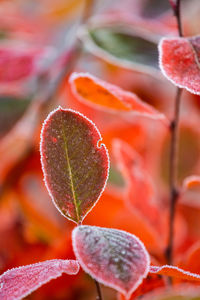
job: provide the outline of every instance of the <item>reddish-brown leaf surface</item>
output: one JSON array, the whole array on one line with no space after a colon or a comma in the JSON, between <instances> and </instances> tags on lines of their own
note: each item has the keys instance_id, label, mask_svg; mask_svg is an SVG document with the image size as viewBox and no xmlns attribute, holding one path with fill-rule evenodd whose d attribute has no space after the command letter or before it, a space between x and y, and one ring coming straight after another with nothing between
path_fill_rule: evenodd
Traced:
<instances>
[{"instance_id":1,"label":"reddish-brown leaf surface","mask_svg":"<svg viewBox=\"0 0 200 300\"><path fill-rule=\"evenodd\" d=\"M8 270L0 276L0 299L5 300L16 300L21 299L28 295L35 290L47 282L60 276L64 273L71 275L77 274L79 270L79 265L77 261L73 260L67 260L55 259L34 264L20 267Z\"/></svg>"},{"instance_id":2,"label":"reddish-brown leaf surface","mask_svg":"<svg viewBox=\"0 0 200 300\"><path fill-rule=\"evenodd\" d=\"M48 115L44 123L41 134L41 159L45 182L53 201L58 209L64 216L77 223L81 222L85 216L92 208L99 198L105 186L108 174L109 162L107 151L104 144L99 143L101 140L101 136L94 123L81 114L71 110L65 110L60 107Z\"/></svg>"},{"instance_id":3,"label":"reddish-brown leaf surface","mask_svg":"<svg viewBox=\"0 0 200 300\"><path fill-rule=\"evenodd\" d=\"M161 113L148 104L142 101L136 94L123 90L120 88L104 81L87 73L73 73L70 78L70 83L74 94L79 100L87 103L92 106L97 107L106 111L111 111L126 112L133 113L137 115L142 115L154 119L161 119L166 121L165 116Z\"/></svg>"},{"instance_id":4,"label":"reddish-brown leaf surface","mask_svg":"<svg viewBox=\"0 0 200 300\"><path fill-rule=\"evenodd\" d=\"M117 290L124 294L128 300L133 291L138 287L146 276L149 270L149 256L142 242L135 236L124 231L120 230L91 226L79 226L74 229L72 236L74 252L82 268L93 277L100 282Z\"/></svg>"},{"instance_id":5,"label":"reddish-brown leaf surface","mask_svg":"<svg viewBox=\"0 0 200 300\"><path fill-rule=\"evenodd\" d=\"M189 92L200 95L200 84L199 86L200 78L200 36L190 38L182 38L178 37L174 38L166 38L162 39L159 45L160 59L160 66L163 73L166 77L176 85L181 88L186 88Z\"/></svg>"}]
</instances>

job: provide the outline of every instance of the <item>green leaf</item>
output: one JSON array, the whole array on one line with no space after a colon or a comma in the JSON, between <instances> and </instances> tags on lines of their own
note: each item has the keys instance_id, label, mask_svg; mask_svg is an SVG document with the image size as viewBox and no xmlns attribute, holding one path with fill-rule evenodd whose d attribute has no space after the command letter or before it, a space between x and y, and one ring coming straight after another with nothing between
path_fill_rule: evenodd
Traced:
<instances>
[{"instance_id":1,"label":"green leaf","mask_svg":"<svg viewBox=\"0 0 200 300\"><path fill-rule=\"evenodd\" d=\"M158 52L157 48L159 37L151 32L143 34L142 31L134 30L133 25L131 28L125 25L120 26L116 24L102 24L100 25L95 25L82 28L80 32L80 38L82 39L87 50L91 52L95 55L109 62L120 66L126 68L150 74L159 74L158 59Z\"/></svg>"},{"instance_id":2,"label":"green leaf","mask_svg":"<svg viewBox=\"0 0 200 300\"><path fill-rule=\"evenodd\" d=\"M105 186L108 176L109 160L106 148L104 144L98 145L101 139L101 135L95 125L91 121L81 114L72 110L65 110L60 107L48 115L44 123L41 134L41 159L46 186L50 194L55 205L62 214L69 219L77 223L81 223L83 219L86 215L96 203L100 196Z\"/></svg>"},{"instance_id":3,"label":"green leaf","mask_svg":"<svg viewBox=\"0 0 200 300\"><path fill-rule=\"evenodd\" d=\"M30 99L20 99L15 97L9 96L2 96L4 95L0 96L0 137L1 137L7 133L8 131L12 129L12 128L20 118L21 118L28 107L30 103Z\"/></svg>"}]
</instances>

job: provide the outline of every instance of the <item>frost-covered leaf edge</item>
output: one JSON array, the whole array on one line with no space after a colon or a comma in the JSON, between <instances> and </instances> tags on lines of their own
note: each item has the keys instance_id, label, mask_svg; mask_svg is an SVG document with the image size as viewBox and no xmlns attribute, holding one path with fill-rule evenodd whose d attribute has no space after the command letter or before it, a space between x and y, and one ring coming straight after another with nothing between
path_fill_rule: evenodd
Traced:
<instances>
[{"instance_id":1,"label":"frost-covered leaf edge","mask_svg":"<svg viewBox=\"0 0 200 300\"><path fill-rule=\"evenodd\" d=\"M62 270L60 273L60 275L54 276L49 277L47 281L37 284L36 286L25 293L19 297L16 297L12 299L15 300L19 300L31 294L31 293L39 288L52 280L62 276L63 273L65 273L69 275L75 275L79 272L80 268L80 266L77 260L71 260L57 259L53 259L51 260L47 260L28 265L24 265L10 269L9 269L0 275L0 279L5 275L9 274L11 271L15 271L20 270L23 268L26 270L32 266L35 266L40 265L47 262L57 263L62 262L76 263L76 268L75 272L69 272ZM1 282L0 287L0 292L3 287L3 285Z\"/></svg>"},{"instance_id":2,"label":"frost-covered leaf edge","mask_svg":"<svg viewBox=\"0 0 200 300\"><path fill-rule=\"evenodd\" d=\"M43 153L42 149L43 139L43 132L45 128L45 126L53 114L59 110L61 110L71 112L76 114L80 116L89 122L95 129L98 133L100 137L100 138L97 142L97 148L99 148L104 147L108 164L107 167L106 172L107 170L107 176L106 176L104 185L98 197L94 203L84 216L82 217L81 222L82 223L85 218L90 211L92 210L99 200L106 187L107 181L108 181L110 165L110 160L109 156L108 151L104 143L101 142L103 139L100 132L94 122L88 118L83 114L75 110L71 109L64 109L60 106L57 106L59 107L50 112L44 121L42 125L42 127L40 135L40 158L43 174L43 181L44 179L45 186L51 198L53 203L57 209L63 216L76 224L78 223L70 217L64 214L60 209L56 203L55 204L54 198L48 186L46 178L47 174L44 167L43 161L43 157L42 153Z\"/></svg>"},{"instance_id":3,"label":"frost-covered leaf edge","mask_svg":"<svg viewBox=\"0 0 200 300\"><path fill-rule=\"evenodd\" d=\"M93 278L104 285L112 288L125 295L126 299L128 300L132 294L142 282L144 278L148 275L150 268L150 258L148 253L144 245L140 239L133 234L130 233L124 230L117 229L113 228L108 228L110 229L114 229L120 232L125 233L132 237L133 238L139 243L143 250L146 257L147 263L146 270L144 274L138 280L132 288L128 293L124 290L114 284L110 283L108 283L105 281L95 276L91 275L91 273L90 271L80 257L78 253L75 241L76 239L76 232L79 228L81 226L81 227L85 227L86 226L82 225L75 227L72 232L72 242L74 253L79 263L83 270L87 273ZM88 227L94 228L109 229L107 228L98 226L94 226L86 225Z\"/></svg>"},{"instance_id":4,"label":"frost-covered leaf edge","mask_svg":"<svg viewBox=\"0 0 200 300\"><path fill-rule=\"evenodd\" d=\"M163 75L174 85L182 89L184 89L191 93L196 95L200 95L200 91L199 93L188 87L181 84L177 83L171 78L168 76L163 66L162 59L163 53L162 46L165 40L173 40L182 39L186 39L188 38L180 37L170 37L172 38L163 37L158 44L159 60L159 66Z\"/></svg>"},{"instance_id":5,"label":"frost-covered leaf edge","mask_svg":"<svg viewBox=\"0 0 200 300\"><path fill-rule=\"evenodd\" d=\"M186 271L176 266L170 265L164 265L162 266L150 266L149 272L157 274L156 273L165 275L170 276L170 275L162 273L162 270L163 272L166 268L166 272L168 270L173 270L177 271L182 274L187 276L188 281L190 276L191 280L200 281L200 274L194 273L189 272L191 271ZM173 276L171 277L176 277L181 278L181 274L180 276Z\"/></svg>"},{"instance_id":6,"label":"frost-covered leaf edge","mask_svg":"<svg viewBox=\"0 0 200 300\"><path fill-rule=\"evenodd\" d=\"M75 79L80 77L84 78L88 78L95 82L97 84L101 86L105 89L108 90L108 88L103 86L104 84L104 80L101 79L93 75L88 72L73 72L70 76L69 81L72 92L79 101L91 107L96 107L102 111L106 111L124 115L128 114L136 116L145 117L154 120L162 121L164 125L169 126L169 121L165 115L149 104L145 102L138 96L133 92L132 92L125 90L118 86L109 82L105 82L106 83L111 86L113 86L113 89L117 89L117 88L123 93L130 96L130 99L134 97L138 100L135 100L137 103L151 110L152 110L152 114L147 112L141 112L135 111L130 109L130 110L126 112L124 111L117 111L116 109L103 107L100 104L92 103L88 100L86 100L77 92L75 87L74 82ZM109 93L120 100L123 104L123 100L121 100L119 95L112 90L109 90Z\"/></svg>"}]
</instances>

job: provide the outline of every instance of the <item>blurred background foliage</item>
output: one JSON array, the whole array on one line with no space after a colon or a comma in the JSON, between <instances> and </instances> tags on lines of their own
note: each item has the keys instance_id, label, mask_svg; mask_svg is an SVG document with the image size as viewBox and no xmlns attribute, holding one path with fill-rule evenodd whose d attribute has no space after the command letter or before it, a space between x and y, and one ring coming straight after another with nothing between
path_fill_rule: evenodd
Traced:
<instances>
[{"instance_id":1,"label":"blurred background foliage","mask_svg":"<svg viewBox=\"0 0 200 300\"><path fill-rule=\"evenodd\" d=\"M117 167L116 159L113 154L113 140L117 138L123 140L141 155L146 169L152 178L156 191L156 202L164 213L168 207L168 169L169 135L165 127L156 121L140 117L133 116L127 119L123 115L102 111L79 102L71 93L68 82L69 75L73 71L89 72L109 82L133 92L170 118L173 112L174 86L164 78L158 68L158 59L157 44L161 37L177 35L176 24L167 0L98 0L94 1L80 0L0 0L0 7L0 191L0 273L12 267L55 258L74 258L71 243L71 230L75 227L56 210L44 186L40 162L39 147L40 133L42 122L49 112L59 105L78 110L94 121L101 132L111 159L111 169L107 187L99 202L85 220L85 224L123 229L135 234L143 241L155 262L165 263L164 252L166 243L167 227L159 237L158 232L152 232L148 225L148 220L129 207L126 190L126 180ZM181 118L180 142L178 172L180 187L184 178L193 174L200 174L200 97L184 91ZM185 258L190 257L199 248L200 230L200 202L199 191L187 191L178 204L175 235L175 264L183 265L191 272L195 264L187 263ZM81 271L76 277L64 275L58 279L54 280L30 295L26 299L36 300L74 300L95 299L96 292L94 284L89 276ZM184 1L182 6L184 31L188 36L197 34L200 27L200 0ZM132 299L156 287L158 278L154 278L148 289L144 285ZM103 288L105 300L117 300L117 295L112 289ZM165 286L165 280L161 283L157 286ZM196 272L200 273L200 266Z\"/></svg>"}]
</instances>

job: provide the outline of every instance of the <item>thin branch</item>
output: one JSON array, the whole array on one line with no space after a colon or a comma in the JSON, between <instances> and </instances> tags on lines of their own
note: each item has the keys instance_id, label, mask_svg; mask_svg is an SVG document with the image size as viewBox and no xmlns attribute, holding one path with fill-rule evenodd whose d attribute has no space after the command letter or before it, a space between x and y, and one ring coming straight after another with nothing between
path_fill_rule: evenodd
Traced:
<instances>
[{"instance_id":1,"label":"thin branch","mask_svg":"<svg viewBox=\"0 0 200 300\"><path fill-rule=\"evenodd\" d=\"M99 282L94 279L95 285L96 285L97 295L96 300L103 300L101 289Z\"/></svg>"},{"instance_id":2,"label":"thin branch","mask_svg":"<svg viewBox=\"0 0 200 300\"><path fill-rule=\"evenodd\" d=\"M169 172L170 194L170 201L169 222L169 235L168 244L166 252L167 263L170 264L174 263L173 262L173 257L174 235L174 227L175 209L176 203L179 196L179 192L177 186L177 163L178 159L177 155L178 151L178 128L179 122L180 108L181 96L182 90L179 88L177 88L177 92L175 102L174 120L171 123L170 131L171 129L171 138L170 153Z\"/></svg>"},{"instance_id":3,"label":"thin branch","mask_svg":"<svg viewBox=\"0 0 200 300\"><path fill-rule=\"evenodd\" d=\"M181 0L177 0L176 7L176 9L174 11L177 21L178 28L178 32L180 37L183 37L182 23L181 20Z\"/></svg>"},{"instance_id":4,"label":"thin branch","mask_svg":"<svg viewBox=\"0 0 200 300\"><path fill-rule=\"evenodd\" d=\"M177 21L178 31L180 37L183 37L182 23L181 20L181 0L169 0L170 4L172 8Z\"/></svg>"},{"instance_id":5,"label":"thin branch","mask_svg":"<svg viewBox=\"0 0 200 300\"><path fill-rule=\"evenodd\" d=\"M177 185L177 172L178 150L178 130L179 122L180 108L182 89L177 88L174 111L174 117L171 123L170 131L171 131L170 157L169 168L169 176L170 194L170 198L169 221L169 234L168 243L166 251L166 258L168 264L173 264L173 259L174 237L174 224L176 204L177 200L179 196L179 191ZM181 12L180 8L181 4L181 0L177 0L175 4L172 7L174 11L177 21L179 36L182 37L183 35L182 31L181 16Z\"/></svg>"}]
</instances>

